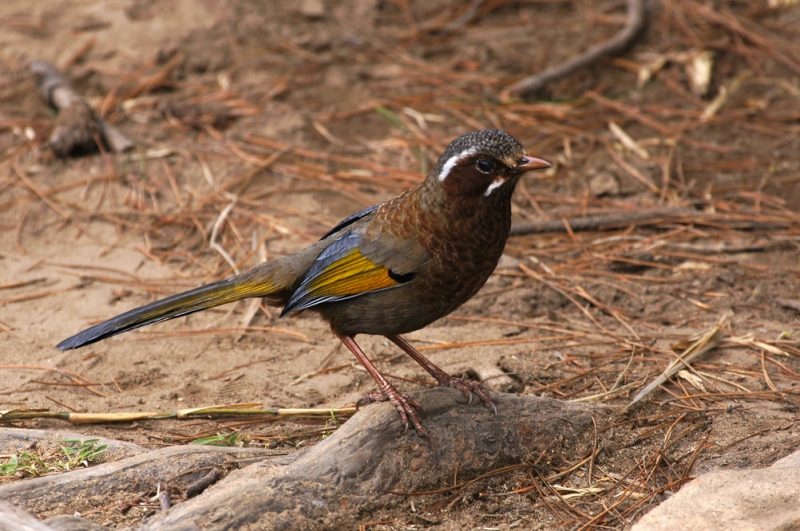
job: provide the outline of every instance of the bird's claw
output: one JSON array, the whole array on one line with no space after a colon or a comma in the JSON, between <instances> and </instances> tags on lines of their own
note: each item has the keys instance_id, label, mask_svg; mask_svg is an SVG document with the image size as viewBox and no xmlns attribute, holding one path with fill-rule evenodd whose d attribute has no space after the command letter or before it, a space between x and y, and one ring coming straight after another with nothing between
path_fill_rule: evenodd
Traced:
<instances>
[{"instance_id":1,"label":"bird's claw","mask_svg":"<svg viewBox=\"0 0 800 531\"><path fill-rule=\"evenodd\" d=\"M392 388L391 390L383 390L376 392L368 393L362 396L356 403L356 409L372 403L388 400L394 405L400 415L403 424L405 428L404 433L408 431L409 424L413 424L416 431L421 437L429 438L427 431L423 428L417 415L417 411L424 412L422 404L405 394L401 394Z\"/></svg>"},{"instance_id":2,"label":"bird's claw","mask_svg":"<svg viewBox=\"0 0 800 531\"><path fill-rule=\"evenodd\" d=\"M404 433L408 431L410 420L419 436L429 438L427 431L422 426L417 415L417 410L424 412L424 409L420 403L405 394L395 393L389 393L388 399L395 407L398 411L405 427Z\"/></svg>"},{"instance_id":3,"label":"bird's claw","mask_svg":"<svg viewBox=\"0 0 800 531\"><path fill-rule=\"evenodd\" d=\"M496 416L497 409L493 401L489 395L488 389L480 382L472 381L446 375L437 381L440 387L451 387L462 391L468 399L468 403L471 404L475 395L481 398L486 407L491 408Z\"/></svg>"}]
</instances>

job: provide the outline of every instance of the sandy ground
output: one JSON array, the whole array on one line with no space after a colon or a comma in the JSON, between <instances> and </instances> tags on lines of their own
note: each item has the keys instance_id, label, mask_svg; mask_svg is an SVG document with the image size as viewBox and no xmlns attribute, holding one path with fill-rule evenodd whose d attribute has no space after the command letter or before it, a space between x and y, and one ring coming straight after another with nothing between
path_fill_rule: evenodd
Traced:
<instances>
[{"instance_id":1,"label":"sandy ground","mask_svg":"<svg viewBox=\"0 0 800 531\"><path fill-rule=\"evenodd\" d=\"M453 315L408 336L448 372L476 377L505 372L501 390L571 399L601 395L619 383L632 386L599 399L619 409L670 361L670 345L707 330L724 316L727 342L698 361L696 379L678 378L653 394L631 415L622 416L597 464L608 474L623 474L661 451L661 468L681 471L698 451L690 475L722 467L766 466L800 446L797 434L798 332L798 265L800 140L797 72L765 47L697 14L691 2L666 2L654 11L646 34L630 53L558 82L542 102L501 104L495 99L504 86L613 34L625 17L616 2L505 3L450 34L411 31L410 21L454 20L460 11L447 3L337 2L266 2L41 0L24 9L11 2L0 3L0 408L35 408L99 412L164 411L221 403L256 402L268 407L334 407L352 403L375 386L366 373L313 314L284 320L260 310L246 331L240 330L247 303L194 315L74 351L58 352L53 345L83 328L151 300L230 275L232 267L209 243L217 223L217 241L241 268L303 248L342 218L411 186L452 137L477 127L504 127L533 153L558 163L549 179L526 178L515 199L515 222L658 207L693 208L700 212L738 215L742 226L659 221L609 232L556 233L512 238L500 268L477 297ZM63 66L74 87L140 146L134 154L53 159L42 146L55 117L36 93L26 66L38 58ZM320 422L154 422L73 426L57 421L28 421L15 426L64 429L151 445L177 444L236 428L254 444L318 441ZM587 521L576 513L543 505L534 491L495 501L469 496L424 523L397 509L390 527L561 529ZM693 95L684 65L675 57L641 89L632 66L704 45L717 54L709 95ZM800 45L800 7L770 10L727 5L757 36L769 32L788 47ZM401 389L424 388L425 373L382 338L364 337L359 342ZM662 496L670 471L653 477L648 503L609 517L608 526L623 529ZM697 118L720 87L740 83L717 118L702 122ZM648 159L624 150L607 126L612 119L645 148ZM99 523L130 526L144 511L94 514ZM525 486L521 475L485 487L491 493ZM597 499L575 502L589 514L599 511ZM519 264L547 277L545 283L526 274Z\"/></svg>"}]
</instances>

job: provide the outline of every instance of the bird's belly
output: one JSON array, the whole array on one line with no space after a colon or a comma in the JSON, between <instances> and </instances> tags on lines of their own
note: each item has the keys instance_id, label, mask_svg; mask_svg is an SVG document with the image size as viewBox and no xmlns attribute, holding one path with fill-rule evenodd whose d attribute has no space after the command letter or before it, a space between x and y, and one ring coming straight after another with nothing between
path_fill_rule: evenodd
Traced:
<instances>
[{"instance_id":1,"label":"bird's belly","mask_svg":"<svg viewBox=\"0 0 800 531\"><path fill-rule=\"evenodd\" d=\"M381 291L374 292L338 302L321 304L314 308L323 318L329 322L334 332L345 335L367 334L378 335L404 334L420 329L449 314L473 296L485 282L493 268L489 268L488 272L479 272L454 282L451 276L437 278L426 275L416 278L407 284Z\"/></svg>"},{"instance_id":2,"label":"bird's belly","mask_svg":"<svg viewBox=\"0 0 800 531\"><path fill-rule=\"evenodd\" d=\"M330 325L334 332L344 335L366 334L385 335L404 334L424 327L448 313L444 301L431 301L427 305L413 297L405 297L398 293L404 291L404 286L367 294L343 301L320 304L314 308Z\"/></svg>"}]
</instances>

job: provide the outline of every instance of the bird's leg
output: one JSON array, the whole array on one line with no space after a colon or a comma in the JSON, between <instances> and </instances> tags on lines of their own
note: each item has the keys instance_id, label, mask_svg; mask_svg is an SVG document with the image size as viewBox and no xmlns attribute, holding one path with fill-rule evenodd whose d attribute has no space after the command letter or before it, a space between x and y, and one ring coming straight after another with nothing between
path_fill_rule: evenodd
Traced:
<instances>
[{"instance_id":1,"label":"bird's leg","mask_svg":"<svg viewBox=\"0 0 800 531\"><path fill-rule=\"evenodd\" d=\"M377 383L381 393L388 400L396 407L407 430L410 421L420 436L427 437L429 436L419 421L415 408L421 410L423 409L421 404L404 394L400 394L379 371L357 344L353 337L336 334L342 342L355 356L360 361L367 371ZM374 398L371 394L368 398Z\"/></svg>"},{"instance_id":2,"label":"bird's leg","mask_svg":"<svg viewBox=\"0 0 800 531\"><path fill-rule=\"evenodd\" d=\"M495 405L488 393L488 389L481 383L462 379L451 376L424 356L409 343L399 335L390 335L386 337L400 348L437 380L439 387L452 387L461 390L468 398L471 404L473 394L478 395L487 407L491 408L496 415L497 410Z\"/></svg>"}]
</instances>

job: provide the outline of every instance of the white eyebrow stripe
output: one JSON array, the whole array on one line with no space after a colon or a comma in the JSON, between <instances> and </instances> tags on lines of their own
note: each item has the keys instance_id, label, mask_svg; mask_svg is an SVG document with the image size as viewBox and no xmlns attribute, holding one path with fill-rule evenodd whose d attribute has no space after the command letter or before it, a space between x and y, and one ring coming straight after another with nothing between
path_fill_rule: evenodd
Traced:
<instances>
[{"instance_id":1,"label":"white eyebrow stripe","mask_svg":"<svg viewBox=\"0 0 800 531\"><path fill-rule=\"evenodd\" d=\"M473 154L477 153L477 148L468 148L460 153L449 158L444 164L440 173L438 177L439 182L444 182L447 177L452 169L460 160Z\"/></svg>"},{"instance_id":2,"label":"white eyebrow stripe","mask_svg":"<svg viewBox=\"0 0 800 531\"><path fill-rule=\"evenodd\" d=\"M506 181L503 179L496 179L488 186L484 194L487 197L497 188L503 185Z\"/></svg>"}]
</instances>

